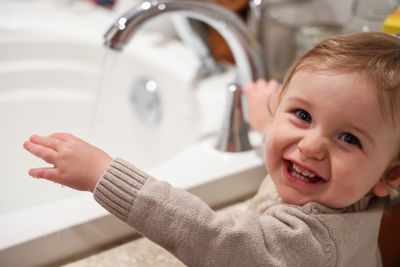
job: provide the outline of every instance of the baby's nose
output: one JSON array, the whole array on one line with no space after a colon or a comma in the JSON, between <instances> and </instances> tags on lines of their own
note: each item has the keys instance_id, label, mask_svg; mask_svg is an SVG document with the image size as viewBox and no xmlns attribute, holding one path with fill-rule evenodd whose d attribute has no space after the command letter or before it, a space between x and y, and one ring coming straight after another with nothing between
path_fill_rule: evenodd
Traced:
<instances>
[{"instance_id":1,"label":"baby's nose","mask_svg":"<svg viewBox=\"0 0 400 267\"><path fill-rule=\"evenodd\" d=\"M306 158L313 158L318 160L322 160L325 159L327 153L327 149L328 139L325 137L317 133L311 133L313 134L308 134L303 137L299 142L298 144L298 148L301 152Z\"/></svg>"}]
</instances>

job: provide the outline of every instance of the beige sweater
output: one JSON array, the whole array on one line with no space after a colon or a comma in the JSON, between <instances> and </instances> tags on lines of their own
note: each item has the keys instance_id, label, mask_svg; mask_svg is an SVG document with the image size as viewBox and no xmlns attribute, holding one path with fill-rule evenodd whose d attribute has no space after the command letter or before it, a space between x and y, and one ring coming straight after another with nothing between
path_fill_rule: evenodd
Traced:
<instances>
[{"instance_id":1,"label":"beige sweater","mask_svg":"<svg viewBox=\"0 0 400 267\"><path fill-rule=\"evenodd\" d=\"M309 203L303 206L288 205L281 202L270 179L266 179L253 201L253 206L258 210L242 212L232 215L216 213L197 197L183 190L171 187L168 183L159 181L121 159L116 159L110 165L97 184L94 194L95 199L105 208L148 238L168 250L188 266L363 266L381 266L379 250L377 244L378 233L383 209L383 202L371 196L367 196L355 204L343 210L330 209L316 203Z\"/></svg>"}]
</instances>

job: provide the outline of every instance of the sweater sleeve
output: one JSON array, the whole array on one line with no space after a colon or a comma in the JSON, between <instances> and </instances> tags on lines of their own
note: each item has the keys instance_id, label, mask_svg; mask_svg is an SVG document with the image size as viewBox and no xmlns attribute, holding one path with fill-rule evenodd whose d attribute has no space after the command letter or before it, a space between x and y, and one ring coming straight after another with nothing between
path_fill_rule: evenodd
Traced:
<instances>
[{"instance_id":1,"label":"sweater sleeve","mask_svg":"<svg viewBox=\"0 0 400 267\"><path fill-rule=\"evenodd\" d=\"M168 183L159 181L121 159L116 159L110 165L99 181L94 192L94 198L105 208L148 238L166 249L188 266L330 266L334 259L334 253L328 232L323 225L310 218L300 210L295 208L276 211L271 214L258 215L251 211L240 212L234 215L216 213L205 203L197 197L183 190L171 187Z\"/></svg>"}]
</instances>

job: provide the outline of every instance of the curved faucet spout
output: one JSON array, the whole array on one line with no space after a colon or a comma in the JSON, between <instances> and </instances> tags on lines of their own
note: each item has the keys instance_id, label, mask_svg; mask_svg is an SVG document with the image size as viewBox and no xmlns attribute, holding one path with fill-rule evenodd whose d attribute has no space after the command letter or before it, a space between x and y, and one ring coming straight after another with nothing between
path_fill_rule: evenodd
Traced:
<instances>
[{"instance_id":1,"label":"curved faucet spout","mask_svg":"<svg viewBox=\"0 0 400 267\"><path fill-rule=\"evenodd\" d=\"M248 82L253 81L264 77L264 73L258 44L256 40L250 35L246 26L237 15L217 4L203 1L153 0L143 2L137 6L131 9L117 20L105 34L105 45L116 50L120 50L124 47L139 28L148 21L157 16L172 13L177 13L184 16L199 20L209 25L214 28L221 34L228 44L232 52L237 68L237 83L241 86Z\"/></svg>"},{"instance_id":2,"label":"curved faucet spout","mask_svg":"<svg viewBox=\"0 0 400 267\"><path fill-rule=\"evenodd\" d=\"M129 41L138 29L145 23L157 16L174 13L201 21L216 29L226 41L232 52L237 68L235 84L229 87L228 100L226 106L225 115L222 127L216 147L217 149L230 152L245 151L251 149L248 137L248 128L244 118L241 89L247 82L254 81L260 78L264 78L264 72L261 60L260 51L256 39L251 36L246 26L237 15L217 4L204 1L160 0L148 0L131 9L124 15L119 18L105 34L105 45L116 50L121 50Z\"/></svg>"}]
</instances>

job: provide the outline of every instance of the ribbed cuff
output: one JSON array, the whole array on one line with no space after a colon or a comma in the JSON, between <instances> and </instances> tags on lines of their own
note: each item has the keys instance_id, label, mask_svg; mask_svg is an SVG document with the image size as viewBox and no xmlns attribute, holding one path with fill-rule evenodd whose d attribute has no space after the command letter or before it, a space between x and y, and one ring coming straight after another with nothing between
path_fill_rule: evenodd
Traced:
<instances>
[{"instance_id":1,"label":"ribbed cuff","mask_svg":"<svg viewBox=\"0 0 400 267\"><path fill-rule=\"evenodd\" d=\"M136 168L127 162L119 158L116 158L110 163L105 172L99 180L94 191L94 199L107 210L122 220L126 221L130 209L138 191L139 191L148 178L149 176L140 170Z\"/></svg>"}]
</instances>

